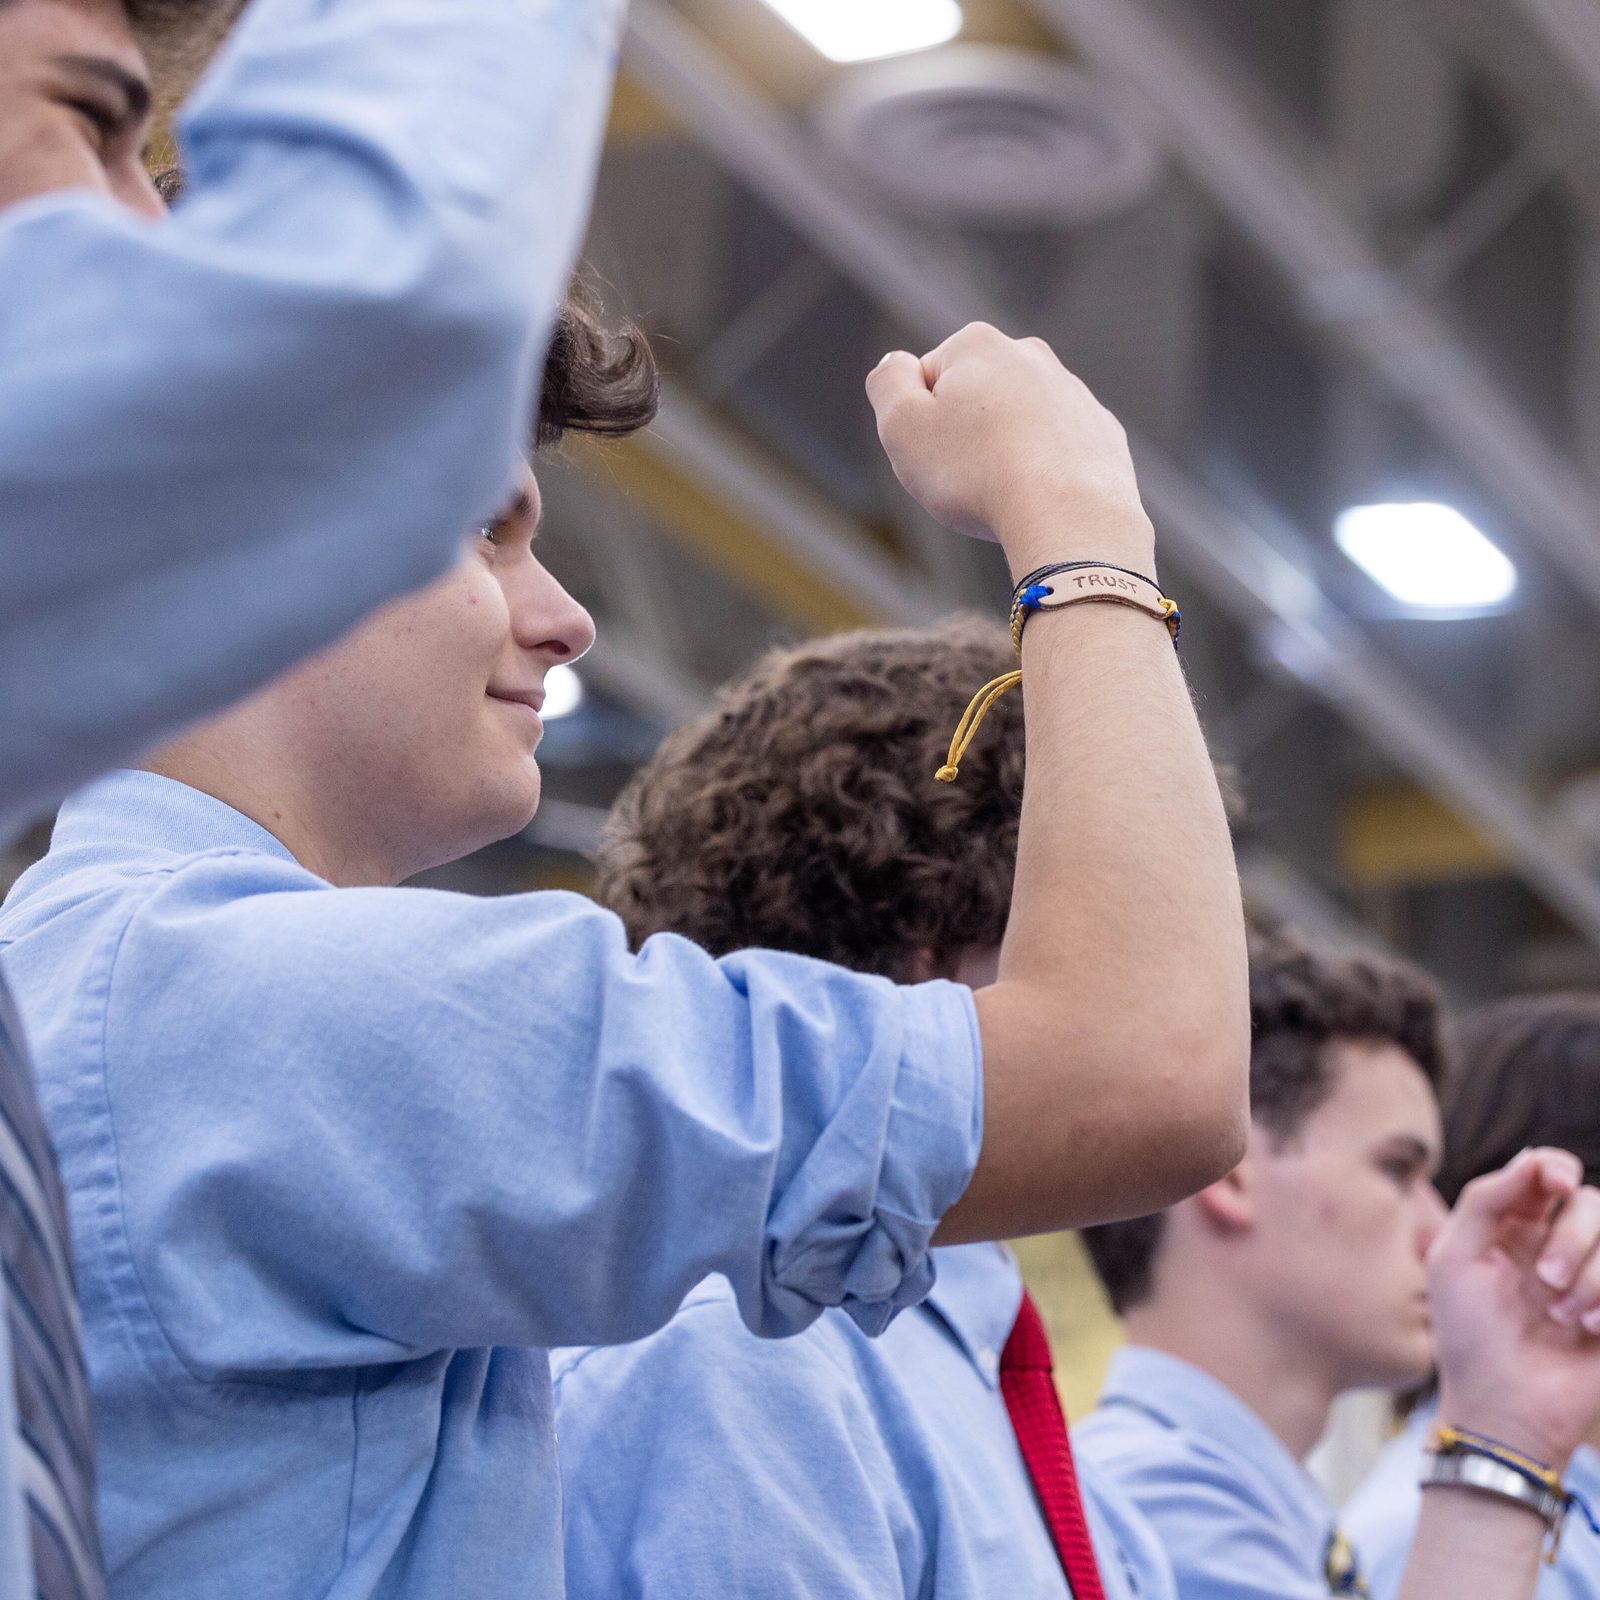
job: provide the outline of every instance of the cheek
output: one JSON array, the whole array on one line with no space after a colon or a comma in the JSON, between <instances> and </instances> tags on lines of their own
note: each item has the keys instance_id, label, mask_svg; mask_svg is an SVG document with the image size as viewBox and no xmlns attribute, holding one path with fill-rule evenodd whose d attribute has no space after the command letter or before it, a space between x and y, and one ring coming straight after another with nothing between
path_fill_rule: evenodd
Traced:
<instances>
[{"instance_id":1,"label":"cheek","mask_svg":"<svg viewBox=\"0 0 1600 1600\"><path fill-rule=\"evenodd\" d=\"M60 189L85 188L109 193L110 183L107 174L81 131L77 130L66 116L7 119L0 129L0 204L7 205Z\"/></svg>"}]
</instances>

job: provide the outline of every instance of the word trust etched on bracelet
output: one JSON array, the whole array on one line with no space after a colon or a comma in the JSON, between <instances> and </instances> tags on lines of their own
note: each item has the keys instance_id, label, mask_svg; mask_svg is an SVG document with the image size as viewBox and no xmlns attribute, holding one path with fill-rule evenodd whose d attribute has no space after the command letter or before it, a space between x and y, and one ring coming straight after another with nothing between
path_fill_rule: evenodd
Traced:
<instances>
[{"instance_id":1,"label":"word trust etched on bracelet","mask_svg":"<svg viewBox=\"0 0 1600 1600\"><path fill-rule=\"evenodd\" d=\"M1107 573L1091 572L1072 577L1071 583L1077 589L1100 587L1117 589L1130 593L1138 593L1139 581L1133 579Z\"/></svg>"}]
</instances>

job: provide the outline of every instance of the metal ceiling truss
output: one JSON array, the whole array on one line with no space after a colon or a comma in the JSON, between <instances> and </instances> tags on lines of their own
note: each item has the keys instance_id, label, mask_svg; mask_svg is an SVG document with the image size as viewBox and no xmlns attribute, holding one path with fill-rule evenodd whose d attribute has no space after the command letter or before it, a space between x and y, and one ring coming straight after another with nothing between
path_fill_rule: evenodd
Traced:
<instances>
[{"instance_id":1,"label":"metal ceiling truss","mask_svg":"<svg viewBox=\"0 0 1600 1600\"><path fill-rule=\"evenodd\" d=\"M1497 842L1528 883L1600 948L1600 888L1578 846L1546 816L1539 803L1484 750L1374 655L1357 628L1330 606L1315 582L1170 460L1136 437L1132 439L1145 499L1166 543L1195 582L1266 644L1317 696L1340 711L1401 769L1412 774ZM887 219L847 174L831 170L827 158L749 88L706 40L663 0L635 0L626 47L627 66L676 113L718 161L743 179L894 318L931 346L972 318L1001 321L1001 314L932 241ZM1099 0L1059 0L1060 7L1105 12ZM1133 0L1109 0L1109 8L1127 8ZM1164 83L1157 98L1170 98L1173 85ZM1592 574L1600 597L1600 561Z\"/></svg>"},{"instance_id":2,"label":"metal ceiling truss","mask_svg":"<svg viewBox=\"0 0 1600 1600\"><path fill-rule=\"evenodd\" d=\"M1238 229L1278 266L1298 293L1307 313L1414 409L1508 510L1528 537L1597 607L1600 602L1600 495L1562 454L1545 441L1411 280L1390 267L1366 235L1328 198L1313 175L1300 169L1281 138L1257 121L1222 69L1145 0L1029 0L1035 11L1108 80L1124 89L1155 123L1178 161L1200 182ZM1559 0L1526 0L1555 8Z\"/></svg>"}]
</instances>

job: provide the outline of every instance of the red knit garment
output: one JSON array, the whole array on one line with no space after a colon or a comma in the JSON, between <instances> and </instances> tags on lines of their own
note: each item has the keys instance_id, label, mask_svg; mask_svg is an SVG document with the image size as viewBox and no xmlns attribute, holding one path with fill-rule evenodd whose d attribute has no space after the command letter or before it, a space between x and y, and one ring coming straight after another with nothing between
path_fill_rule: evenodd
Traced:
<instances>
[{"instance_id":1,"label":"red knit garment","mask_svg":"<svg viewBox=\"0 0 1600 1600\"><path fill-rule=\"evenodd\" d=\"M1105 1600L1086 1520L1066 1423L1053 1380L1053 1363L1044 1324L1031 1297L1025 1290L1017 1318L1001 1357L1000 1385L1012 1425L1074 1600Z\"/></svg>"}]
</instances>

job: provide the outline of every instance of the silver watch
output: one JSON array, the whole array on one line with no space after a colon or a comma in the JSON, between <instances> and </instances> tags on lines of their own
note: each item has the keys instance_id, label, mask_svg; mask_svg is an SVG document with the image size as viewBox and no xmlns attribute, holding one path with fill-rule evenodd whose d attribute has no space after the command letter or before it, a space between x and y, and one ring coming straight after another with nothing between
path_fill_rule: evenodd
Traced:
<instances>
[{"instance_id":1,"label":"silver watch","mask_svg":"<svg viewBox=\"0 0 1600 1600\"><path fill-rule=\"evenodd\" d=\"M1420 1479L1423 1487L1442 1485L1463 1487L1510 1500L1542 1517L1552 1538L1558 1539L1568 1506L1566 1498L1509 1466L1487 1456L1471 1452L1452 1450L1425 1453Z\"/></svg>"}]
</instances>

